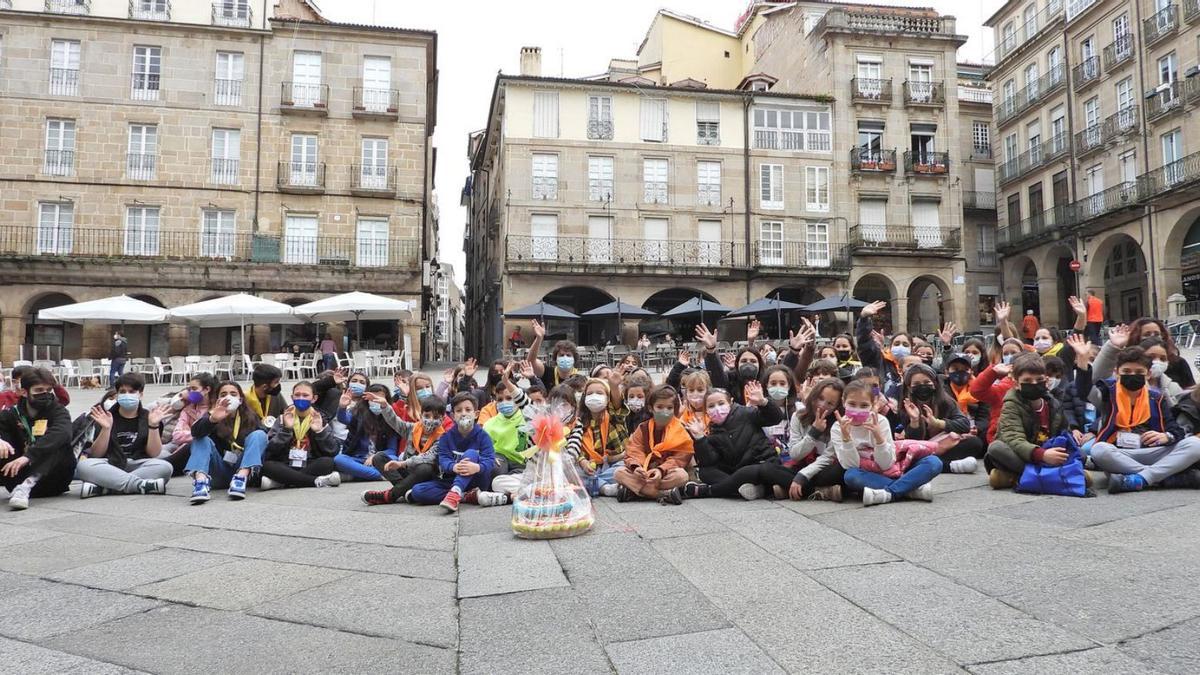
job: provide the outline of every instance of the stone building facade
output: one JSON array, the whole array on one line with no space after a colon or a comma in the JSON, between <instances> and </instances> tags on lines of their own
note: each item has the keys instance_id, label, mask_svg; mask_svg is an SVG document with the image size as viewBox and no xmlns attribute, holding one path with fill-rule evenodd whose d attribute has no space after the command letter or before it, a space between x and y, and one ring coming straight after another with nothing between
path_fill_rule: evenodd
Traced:
<instances>
[{"instance_id":1,"label":"stone building facade","mask_svg":"<svg viewBox=\"0 0 1200 675\"><path fill-rule=\"evenodd\" d=\"M168 307L241 291L296 304L351 290L373 291L432 308L423 268L436 259L436 232L429 204L436 98L436 35L428 32L332 23L302 0L255 4L219 1L49 3L18 0L0 13L0 123L9 139L0 151L0 269L9 285L0 301L0 361L10 362L20 354L68 358L106 355L108 326L62 326L36 321L38 309L125 293ZM240 343L231 330L163 326L129 328L133 355L226 354ZM311 328L259 327L248 347L258 354L290 340L311 340ZM369 325L364 337L382 333L398 344L406 333L415 352L421 347L421 315L403 325Z\"/></svg>"}]
</instances>

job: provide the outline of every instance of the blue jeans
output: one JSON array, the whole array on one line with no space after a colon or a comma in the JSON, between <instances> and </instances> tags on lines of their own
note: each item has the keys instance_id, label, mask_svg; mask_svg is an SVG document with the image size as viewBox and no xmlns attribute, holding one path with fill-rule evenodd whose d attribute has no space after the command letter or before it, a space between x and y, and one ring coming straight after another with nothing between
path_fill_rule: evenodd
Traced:
<instances>
[{"instance_id":1,"label":"blue jeans","mask_svg":"<svg viewBox=\"0 0 1200 675\"><path fill-rule=\"evenodd\" d=\"M589 493L593 497L598 496L601 487L605 485L612 484L616 482L614 477L617 470L624 467L624 462L620 461L613 464L609 464L598 468L595 474L591 476L581 475Z\"/></svg>"},{"instance_id":2,"label":"blue jeans","mask_svg":"<svg viewBox=\"0 0 1200 675\"><path fill-rule=\"evenodd\" d=\"M241 469L261 467L263 455L267 445L267 434L261 430L256 430L247 436L239 463L235 466L227 463L221 453L209 437L192 439L190 456L184 472L203 472L209 476L210 486L214 489L224 489L228 487L233 475Z\"/></svg>"},{"instance_id":3,"label":"blue jeans","mask_svg":"<svg viewBox=\"0 0 1200 675\"><path fill-rule=\"evenodd\" d=\"M121 358L119 359L114 359L110 362L109 383L109 387L114 387L116 381L123 373L126 363L126 359Z\"/></svg>"},{"instance_id":4,"label":"blue jeans","mask_svg":"<svg viewBox=\"0 0 1200 675\"><path fill-rule=\"evenodd\" d=\"M943 466L940 457L929 455L912 464L907 471L898 478L893 479L878 473L866 471L859 468L853 468L845 471L844 482L848 487L860 491L865 488L885 490L900 498L913 490L931 481L942 472Z\"/></svg>"},{"instance_id":5,"label":"blue jeans","mask_svg":"<svg viewBox=\"0 0 1200 675\"><path fill-rule=\"evenodd\" d=\"M334 457L334 462L338 472L344 475L348 475L357 480L370 481L384 480L382 476L372 465L363 464L367 457L359 458L342 452Z\"/></svg>"},{"instance_id":6,"label":"blue jeans","mask_svg":"<svg viewBox=\"0 0 1200 675\"><path fill-rule=\"evenodd\" d=\"M420 483L412 488L410 498L411 503L430 505L439 504L453 487L457 487L461 492L465 493L473 487L486 490L490 487L492 467L486 466L480 461L479 454L476 450L470 450L463 454L459 461L470 461L480 464L481 470L473 476L461 476L450 474L454 476L453 480L445 478Z\"/></svg>"}]
</instances>

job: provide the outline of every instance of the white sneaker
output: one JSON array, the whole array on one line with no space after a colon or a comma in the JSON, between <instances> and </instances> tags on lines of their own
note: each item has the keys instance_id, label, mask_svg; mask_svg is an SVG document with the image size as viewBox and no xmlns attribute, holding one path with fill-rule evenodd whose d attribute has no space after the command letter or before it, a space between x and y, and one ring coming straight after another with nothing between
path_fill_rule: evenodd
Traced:
<instances>
[{"instance_id":1,"label":"white sneaker","mask_svg":"<svg viewBox=\"0 0 1200 675\"><path fill-rule=\"evenodd\" d=\"M888 503L893 500L893 495L886 490L880 490L868 488L863 488L863 506L870 506Z\"/></svg>"},{"instance_id":2,"label":"white sneaker","mask_svg":"<svg viewBox=\"0 0 1200 675\"><path fill-rule=\"evenodd\" d=\"M933 492L931 483L926 483L911 491L907 495L910 499L931 502L933 501Z\"/></svg>"},{"instance_id":3,"label":"white sneaker","mask_svg":"<svg viewBox=\"0 0 1200 675\"><path fill-rule=\"evenodd\" d=\"M28 509L30 497L31 487L24 482L12 489L8 503L10 510L23 510Z\"/></svg>"},{"instance_id":4,"label":"white sneaker","mask_svg":"<svg viewBox=\"0 0 1200 675\"><path fill-rule=\"evenodd\" d=\"M949 467L951 473L960 474L970 474L976 471L978 464L977 459L973 457L969 457L950 462Z\"/></svg>"},{"instance_id":5,"label":"white sneaker","mask_svg":"<svg viewBox=\"0 0 1200 675\"><path fill-rule=\"evenodd\" d=\"M323 476L317 477L315 481L316 487L338 487L341 483L341 474L335 471Z\"/></svg>"},{"instance_id":6,"label":"white sneaker","mask_svg":"<svg viewBox=\"0 0 1200 675\"><path fill-rule=\"evenodd\" d=\"M509 504L509 496L505 493L480 490L477 495L478 505L481 507L503 506Z\"/></svg>"},{"instance_id":7,"label":"white sneaker","mask_svg":"<svg viewBox=\"0 0 1200 675\"><path fill-rule=\"evenodd\" d=\"M618 484L614 483L611 483L600 486L599 491L600 495L606 497L615 498L618 493Z\"/></svg>"},{"instance_id":8,"label":"white sneaker","mask_svg":"<svg viewBox=\"0 0 1200 675\"><path fill-rule=\"evenodd\" d=\"M260 490L264 491L283 487L283 484L272 480L264 475L261 477Z\"/></svg>"},{"instance_id":9,"label":"white sneaker","mask_svg":"<svg viewBox=\"0 0 1200 675\"><path fill-rule=\"evenodd\" d=\"M738 492L745 500L750 501L765 498L767 493L766 487L762 485L747 483L742 485L738 488Z\"/></svg>"},{"instance_id":10,"label":"white sneaker","mask_svg":"<svg viewBox=\"0 0 1200 675\"><path fill-rule=\"evenodd\" d=\"M138 487L138 493L143 495L152 494L162 495L166 494L166 488L167 480L162 478L150 480L143 480Z\"/></svg>"},{"instance_id":11,"label":"white sneaker","mask_svg":"<svg viewBox=\"0 0 1200 675\"><path fill-rule=\"evenodd\" d=\"M80 499L86 499L104 494L105 490L96 484L87 482L82 482L80 488Z\"/></svg>"}]
</instances>

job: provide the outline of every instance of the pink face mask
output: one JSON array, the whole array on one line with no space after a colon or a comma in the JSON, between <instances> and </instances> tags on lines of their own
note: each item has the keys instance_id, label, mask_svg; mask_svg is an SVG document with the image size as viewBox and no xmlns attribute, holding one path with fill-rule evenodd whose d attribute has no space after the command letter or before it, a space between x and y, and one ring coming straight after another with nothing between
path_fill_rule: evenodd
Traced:
<instances>
[{"instance_id":1,"label":"pink face mask","mask_svg":"<svg viewBox=\"0 0 1200 675\"><path fill-rule=\"evenodd\" d=\"M726 404L722 404L708 409L708 414L711 421L716 424L720 424L724 422L728 416L730 411L730 406Z\"/></svg>"},{"instance_id":2,"label":"pink face mask","mask_svg":"<svg viewBox=\"0 0 1200 675\"><path fill-rule=\"evenodd\" d=\"M870 417L871 413L870 409L850 408L846 408L844 417L854 425L860 425L866 423Z\"/></svg>"}]
</instances>

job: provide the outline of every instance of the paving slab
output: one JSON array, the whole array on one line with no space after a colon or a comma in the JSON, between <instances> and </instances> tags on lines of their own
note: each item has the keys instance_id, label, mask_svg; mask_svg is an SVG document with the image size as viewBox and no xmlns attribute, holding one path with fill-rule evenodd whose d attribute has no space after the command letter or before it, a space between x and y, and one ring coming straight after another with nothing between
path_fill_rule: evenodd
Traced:
<instances>
[{"instance_id":1,"label":"paving slab","mask_svg":"<svg viewBox=\"0 0 1200 675\"><path fill-rule=\"evenodd\" d=\"M0 637L0 660L8 672L24 675L61 675L65 674L94 675L126 675L138 672L119 666L78 656L60 651L44 648L36 645Z\"/></svg>"},{"instance_id":2,"label":"paving slab","mask_svg":"<svg viewBox=\"0 0 1200 675\"><path fill-rule=\"evenodd\" d=\"M1193 674L1200 671L1200 618L1193 618L1168 627L1124 642L1119 645L1120 652L1146 665L1167 673Z\"/></svg>"},{"instance_id":3,"label":"paving slab","mask_svg":"<svg viewBox=\"0 0 1200 675\"><path fill-rule=\"evenodd\" d=\"M6 572L0 572L0 597L6 597L12 594L16 594L46 583L36 577L21 574Z\"/></svg>"},{"instance_id":4,"label":"paving slab","mask_svg":"<svg viewBox=\"0 0 1200 675\"><path fill-rule=\"evenodd\" d=\"M565 573L572 583L585 579L596 579L616 582L627 578L631 570L649 570L662 563L662 559L647 542L634 533L613 532L609 533L593 533L578 537L555 540L549 542Z\"/></svg>"},{"instance_id":5,"label":"paving slab","mask_svg":"<svg viewBox=\"0 0 1200 675\"><path fill-rule=\"evenodd\" d=\"M1029 673L1037 673L1041 675L1051 675L1085 673L1103 673L1107 675L1146 675L1161 672L1112 648L1099 647L1085 650L973 665L966 667L970 672L982 675L1025 675ZM1192 668L1184 672L1195 673L1196 668L1194 663Z\"/></svg>"},{"instance_id":6,"label":"paving slab","mask_svg":"<svg viewBox=\"0 0 1200 675\"><path fill-rule=\"evenodd\" d=\"M945 577L906 562L878 565L867 565L810 572L812 578L874 615L960 663L971 663L1016 658L1096 646L1093 641L1037 619Z\"/></svg>"},{"instance_id":7,"label":"paving slab","mask_svg":"<svg viewBox=\"0 0 1200 675\"><path fill-rule=\"evenodd\" d=\"M361 573L347 577L276 600L259 605L249 610L251 614L371 636L391 638L442 648L454 648L457 644L458 623L454 584L426 579L415 579L376 574Z\"/></svg>"},{"instance_id":8,"label":"paving slab","mask_svg":"<svg viewBox=\"0 0 1200 675\"><path fill-rule=\"evenodd\" d=\"M172 549L159 549L52 573L46 578L88 587L116 591L122 591L172 578L235 561L232 557Z\"/></svg>"},{"instance_id":9,"label":"paving slab","mask_svg":"<svg viewBox=\"0 0 1200 675\"><path fill-rule=\"evenodd\" d=\"M458 597L466 598L569 585L549 542L518 539L508 532L495 534L465 536L458 539Z\"/></svg>"},{"instance_id":10,"label":"paving slab","mask_svg":"<svg viewBox=\"0 0 1200 675\"><path fill-rule=\"evenodd\" d=\"M310 566L259 560L237 560L182 575L163 581L133 588L130 592L174 602L228 610L241 610L264 602L310 589L352 574L346 571Z\"/></svg>"},{"instance_id":11,"label":"paving slab","mask_svg":"<svg viewBox=\"0 0 1200 675\"><path fill-rule=\"evenodd\" d=\"M72 534L63 535L4 547L3 553L0 557L0 570L40 575L81 566L97 562L119 558L151 550L152 546Z\"/></svg>"},{"instance_id":12,"label":"paving slab","mask_svg":"<svg viewBox=\"0 0 1200 675\"><path fill-rule=\"evenodd\" d=\"M714 515L733 530L799 570L894 561L899 560L896 556L833 528L785 509L755 512L751 518L733 511Z\"/></svg>"},{"instance_id":13,"label":"paving slab","mask_svg":"<svg viewBox=\"0 0 1200 675\"><path fill-rule=\"evenodd\" d=\"M186 607L174 605L113 621L97 628L64 634L47 642L46 646L154 673L173 674L256 672L289 675L312 672L355 674L400 668L413 673L444 673L453 671L455 658L452 651L400 641L360 636L339 631L205 608ZM113 639L114 635L138 635L137 648L131 648L129 642Z\"/></svg>"},{"instance_id":14,"label":"paving slab","mask_svg":"<svg viewBox=\"0 0 1200 675\"><path fill-rule=\"evenodd\" d=\"M0 540L9 545L40 541L44 539L60 536L62 532L41 527L40 523L47 522L43 520L27 524L16 525L6 524L0 524Z\"/></svg>"},{"instance_id":15,"label":"paving slab","mask_svg":"<svg viewBox=\"0 0 1200 675\"><path fill-rule=\"evenodd\" d=\"M1095 498L1054 497L996 508L992 513L1003 517L1043 522L1070 528L1084 528L1146 514L1151 514L1181 506L1196 504L1199 493L1188 490L1150 490L1135 494L1110 495L1102 490Z\"/></svg>"},{"instance_id":16,"label":"paving slab","mask_svg":"<svg viewBox=\"0 0 1200 675\"><path fill-rule=\"evenodd\" d=\"M162 604L154 600L65 584L45 582L4 599L5 620L0 622L0 635L25 640L41 640L59 634L77 631L128 615L147 611Z\"/></svg>"},{"instance_id":17,"label":"paving slab","mask_svg":"<svg viewBox=\"0 0 1200 675\"><path fill-rule=\"evenodd\" d=\"M536 673L552 673L588 675L613 671L609 659L597 640L585 607L571 588L550 588L503 595L462 599L459 607L461 635L459 673L496 675Z\"/></svg>"},{"instance_id":18,"label":"paving slab","mask_svg":"<svg viewBox=\"0 0 1200 675\"><path fill-rule=\"evenodd\" d=\"M96 515L83 518L73 514L59 518L37 522L37 527L52 531L80 534L96 537L148 544L160 544L169 540L188 536L200 532L199 528L167 522L140 518L124 518Z\"/></svg>"},{"instance_id":19,"label":"paving slab","mask_svg":"<svg viewBox=\"0 0 1200 675\"><path fill-rule=\"evenodd\" d=\"M698 502L719 500L696 500L687 502L682 505L663 505L650 501L627 502L614 509L616 517L630 530L647 539L681 536L723 531L727 527L693 505Z\"/></svg>"},{"instance_id":20,"label":"paving slab","mask_svg":"<svg viewBox=\"0 0 1200 675\"><path fill-rule=\"evenodd\" d=\"M1200 543L1194 536L1180 536L1190 531L1196 523L1200 522L1200 499L1189 504L1127 517L1092 526L1074 529L1062 536L1072 539L1118 549L1142 550L1150 549L1163 553L1198 553L1197 547ZM1136 498L1142 495L1130 495Z\"/></svg>"},{"instance_id":21,"label":"paving slab","mask_svg":"<svg viewBox=\"0 0 1200 675\"><path fill-rule=\"evenodd\" d=\"M786 673L741 631L734 629L724 629L621 642L608 645L606 649L617 672L622 675L657 675L664 672L705 674L712 673L744 674Z\"/></svg>"}]
</instances>

